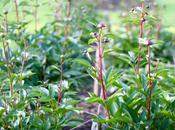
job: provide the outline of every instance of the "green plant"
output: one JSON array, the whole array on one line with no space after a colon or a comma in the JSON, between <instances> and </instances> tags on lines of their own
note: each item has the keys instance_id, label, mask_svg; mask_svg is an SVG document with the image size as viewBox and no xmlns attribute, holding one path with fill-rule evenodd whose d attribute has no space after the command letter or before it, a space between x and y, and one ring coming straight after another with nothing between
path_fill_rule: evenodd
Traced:
<instances>
[{"instance_id":1,"label":"green plant","mask_svg":"<svg viewBox=\"0 0 175 130\"><path fill-rule=\"evenodd\" d=\"M10 85L10 94L12 97L13 93L13 82L11 70L10 55L10 49L8 41L8 18L7 20L8 11L5 11L4 14L4 27L2 37L1 35L3 45L4 59L5 59L7 71Z\"/></svg>"},{"instance_id":2,"label":"green plant","mask_svg":"<svg viewBox=\"0 0 175 130\"><path fill-rule=\"evenodd\" d=\"M62 101L62 84L63 80L62 82L63 78L63 69L64 59L65 51L67 47L66 43L67 45L67 42L70 29L69 20L67 21L66 22L64 29L64 42L63 46L62 55L60 57L60 80L58 92L58 103L59 105ZM67 2L66 15L66 19L71 19L71 0L68 0Z\"/></svg>"}]
</instances>

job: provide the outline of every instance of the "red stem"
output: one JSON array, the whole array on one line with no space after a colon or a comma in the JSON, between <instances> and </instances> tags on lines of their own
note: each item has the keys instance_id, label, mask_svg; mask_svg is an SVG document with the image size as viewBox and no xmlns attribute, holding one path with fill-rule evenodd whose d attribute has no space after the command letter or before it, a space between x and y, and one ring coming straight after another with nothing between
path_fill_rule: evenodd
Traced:
<instances>
[{"instance_id":1,"label":"red stem","mask_svg":"<svg viewBox=\"0 0 175 130\"><path fill-rule=\"evenodd\" d=\"M16 16L16 20L17 24L19 24L19 13L17 0L14 0L15 6ZM18 40L20 40L20 32L18 27ZM18 26L19 26L20 25L18 25Z\"/></svg>"},{"instance_id":2,"label":"red stem","mask_svg":"<svg viewBox=\"0 0 175 130\"><path fill-rule=\"evenodd\" d=\"M147 114L148 121L150 119L151 111L151 104L152 90L152 80L150 78L150 45L147 46L148 52L148 71L149 85L149 93L147 101L147 108L148 116Z\"/></svg>"},{"instance_id":3,"label":"red stem","mask_svg":"<svg viewBox=\"0 0 175 130\"><path fill-rule=\"evenodd\" d=\"M60 68L60 82L58 92L58 103L59 105L62 101L62 84L63 70L63 59L61 57Z\"/></svg>"},{"instance_id":4,"label":"red stem","mask_svg":"<svg viewBox=\"0 0 175 130\"><path fill-rule=\"evenodd\" d=\"M2 43L3 43L4 54L7 68L9 80L10 80L10 93L12 97L13 94L13 86L11 76L11 72L9 63L6 53L5 41L3 39Z\"/></svg>"},{"instance_id":5,"label":"red stem","mask_svg":"<svg viewBox=\"0 0 175 130\"><path fill-rule=\"evenodd\" d=\"M6 28L5 32L7 36L8 34L8 17L6 13L5 15L5 30ZM9 60L10 58L10 49L9 44L10 43L6 42L7 48L8 49L7 54L7 59ZM6 40L7 40L7 39L6 38ZM9 62L9 61L8 61L8 62Z\"/></svg>"},{"instance_id":6,"label":"red stem","mask_svg":"<svg viewBox=\"0 0 175 130\"><path fill-rule=\"evenodd\" d=\"M60 82L58 90L58 106L62 101L62 87L63 73L63 69L64 57L61 57L60 64ZM68 35L70 28L68 23L67 22L64 28L64 37L65 39L63 47L62 56L64 56L66 45L66 43ZM68 0L67 8L66 17L69 18L71 14L71 11L70 13L71 9L71 2L72 1Z\"/></svg>"},{"instance_id":7,"label":"red stem","mask_svg":"<svg viewBox=\"0 0 175 130\"><path fill-rule=\"evenodd\" d=\"M3 45L5 60L6 60L6 64L8 73L8 75L10 82L10 93L12 97L13 94L13 87L11 75L11 71L10 66L11 68L10 64L9 59L10 61L10 48L8 42L6 40L8 39L6 38L8 34L8 18L6 13L5 15L5 20L4 18L5 25L5 29L4 33L6 34L5 40L5 42L3 38L2 41ZM6 46L7 48L7 55L6 52Z\"/></svg>"},{"instance_id":8,"label":"red stem","mask_svg":"<svg viewBox=\"0 0 175 130\"><path fill-rule=\"evenodd\" d=\"M24 36L24 42L23 40L24 44L24 55L22 63L21 72L21 86L22 84L22 75L24 71L24 66L27 60L27 49L26 38Z\"/></svg>"},{"instance_id":9,"label":"red stem","mask_svg":"<svg viewBox=\"0 0 175 130\"><path fill-rule=\"evenodd\" d=\"M142 45L141 41L139 44L138 55L138 60L136 68L136 73L138 76L140 72L139 71L141 58L140 54L142 46ZM143 38L143 34L144 28L143 23L144 25L144 12L142 12L140 20L140 33L139 38ZM144 8L144 3L142 3L142 11Z\"/></svg>"},{"instance_id":10,"label":"red stem","mask_svg":"<svg viewBox=\"0 0 175 130\"><path fill-rule=\"evenodd\" d=\"M18 7L17 0L14 0L16 12L16 18L18 24L19 22L19 14Z\"/></svg>"},{"instance_id":11,"label":"red stem","mask_svg":"<svg viewBox=\"0 0 175 130\"><path fill-rule=\"evenodd\" d=\"M98 53L99 57L99 79L101 84L102 92L103 99L106 100L107 98L105 87L103 79L103 50L101 46L101 29L98 38L97 36L98 45L98 49L99 55Z\"/></svg>"},{"instance_id":12,"label":"red stem","mask_svg":"<svg viewBox=\"0 0 175 130\"><path fill-rule=\"evenodd\" d=\"M160 39L160 33L161 27L161 23L158 23L157 26L157 39Z\"/></svg>"},{"instance_id":13,"label":"red stem","mask_svg":"<svg viewBox=\"0 0 175 130\"><path fill-rule=\"evenodd\" d=\"M100 28L99 35L97 38L98 44L97 43L98 51L99 55L98 53L99 59L98 58L99 63L99 78L101 86L102 92L102 96L104 101L107 100L107 96L105 87L103 77L103 50L101 46L101 31L102 31ZM108 118L110 119L110 113L108 107L105 105L106 110Z\"/></svg>"}]
</instances>

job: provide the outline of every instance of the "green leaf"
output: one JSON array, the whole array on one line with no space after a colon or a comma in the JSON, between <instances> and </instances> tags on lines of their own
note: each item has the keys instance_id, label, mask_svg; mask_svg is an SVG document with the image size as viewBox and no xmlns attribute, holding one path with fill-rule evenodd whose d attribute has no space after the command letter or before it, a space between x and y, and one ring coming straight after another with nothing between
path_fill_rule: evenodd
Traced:
<instances>
[{"instance_id":1,"label":"green leaf","mask_svg":"<svg viewBox=\"0 0 175 130\"><path fill-rule=\"evenodd\" d=\"M0 118L4 113L5 111L6 113L6 109L2 107L0 107Z\"/></svg>"},{"instance_id":2,"label":"green leaf","mask_svg":"<svg viewBox=\"0 0 175 130\"><path fill-rule=\"evenodd\" d=\"M52 99L48 96L41 96L43 97L39 98L39 101L42 102L50 102L51 100Z\"/></svg>"},{"instance_id":3,"label":"green leaf","mask_svg":"<svg viewBox=\"0 0 175 130\"><path fill-rule=\"evenodd\" d=\"M97 42L97 39L95 38L91 39L89 39L88 44L93 44Z\"/></svg>"},{"instance_id":4,"label":"green leaf","mask_svg":"<svg viewBox=\"0 0 175 130\"><path fill-rule=\"evenodd\" d=\"M99 97L93 93L89 93L90 97L89 97L84 100L88 103L98 103L102 105L104 105L105 104L102 98Z\"/></svg>"},{"instance_id":5,"label":"green leaf","mask_svg":"<svg viewBox=\"0 0 175 130\"><path fill-rule=\"evenodd\" d=\"M82 65L86 67L91 67L91 65L87 60L83 59L76 59L75 62L77 62L77 63Z\"/></svg>"}]
</instances>

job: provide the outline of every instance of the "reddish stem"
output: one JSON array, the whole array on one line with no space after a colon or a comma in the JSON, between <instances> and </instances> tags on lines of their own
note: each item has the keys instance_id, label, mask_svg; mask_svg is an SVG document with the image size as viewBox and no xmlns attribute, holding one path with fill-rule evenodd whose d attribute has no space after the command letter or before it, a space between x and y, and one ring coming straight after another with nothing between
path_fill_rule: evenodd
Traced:
<instances>
[{"instance_id":1,"label":"reddish stem","mask_svg":"<svg viewBox=\"0 0 175 130\"><path fill-rule=\"evenodd\" d=\"M5 25L5 30L6 28L5 32L7 36L8 34L8 17L6 13L5 16L5 20L4 18ZM10 43L6 42L7 48L7 59L9 60L10 58L10 49L9 44ZM7 40L7 39L6 38L6 40ZM8 61L8 62L9 62L9 61Z\"/></svg>"},{"instance_id":2,"label":"reddish stem","mask_svg":"<svg viewBox=\"0 0 175 130\"><path fill-rule=\"evenodd\" d=\"M16 15L16 21L18 26L20 25L18 25L19 23L19 12L17 0L14 0L15 7ZM20 32L18 27L18 39L19 41L20 39Z\"/></svg>"},{"instance_id":3,"label":"reddish stem","mask_svg":"<svg viewBox=\"0 0 175 130\"><path fill-rule=\"evenodd\" d=\"M101 30L100 28L99 35L97 38L98 43L97 48L98 46L98 51L99 55L98 53L99 58L98 62L99 60L99 79L101 84L102 92L103 99L106 100L107 98L105 87L103 79L103 50L101 46Z\"/></svg>"},{"instance_id":4,"label":"reddish stem","mask_svg":"<svg viewBox=\"0 0 175 130\"><path fill-rule=\"evenodd\" d=\"M138 55L138 60L136 68L136 74L139 75L140 71L139 73L140 65L141 58L140 54L142 46L142 45L141 41L139 44ZM143 38L144 27L143 23L144 25L144 12L142 12L140 20L140 33L139 38ZM142 3L142 11L144 8L144 3Z\"/></svg>"},{"instance_id":5,"label":"reddish stem","mask_svg":"<svg viewBox=\"0 0 175 130\"><path fill-rule=\"evenodd\" d=\"M148 116L147 114L148 121L150 119L151 111L151 104L152 90L152 80L150 78L150 63L151 65L150 60L150 45L147 46L148 54L148 71L149 85L149 93L147 101L147 108Z\"/></svg>"},{"instance_id":6,"label":"reddish stem","mask_svg":"<svg viewBox=\"0 0 175 130\"><path fill-rule=\"evenodd\" d=\"M97 45L98 51L99 55L98 53L99 59L98 58L99 64L99 78L101 86L102 92L102 96L104 101L107 100L107 96L105 87L103 77L103 50L101 46L101 33L102 29L100 29L99 34L97 38L98 44ZM105 106L108 118L110 119L110 115L109 110L107 106Z\"/></svg>"},{"instance_id":7,"label":"reddish stem","mask_svg":"<svg viewBox=\"0 0 175 130\"><path fill-rule=\"evenodd\" d=\"M10 64L9 59L10 61L10 48L8 42L6 40L7 40L8 30L8 18L6 13L5 16L5 20L4 18L5 25L5 29L4 33L6 34L5 40L5 42L3 38L2 40L4 53L4 54L6 62L7 69L8 73L8 75L10 82L10 93L12 97L13 94L13 90L12 77L11 79L12 75L11 77L11 71L10 66L11 68ZM7 46L7 50L6 52L6 48ZM6 53L7 51L7 55Z\"/></svg>"},{"instance_id":8,"label":"reddish stem","mask_svg":"<svg viewBox=\"0 0 175 130\"><path fill-rule=\"evenodd\" d=\"M21 86L22 84L22 75L24 71L24 66L27 60L27 49L26 38L24 36L24 42L23 40L24 44L24 55L22 63L21 72L21 76L20 74L21 78Z\"/></svg>"},{"instance_id":9,"label":"reddish stem","mask_svg":"<svg viewBox=\"0 0 175 130\"><path fill-rule=\"evenodd\" d=\"M3 47L5 59L8 73L8 75L10 82L10 93L12 97L13 94L13 86L11 76L11 72L8 59L6 53L5 41L3 39L2 44L3 42Z\"/></svg>"},{"instance_id":10,"label":"reddish stem","mask_svg":"<svg viewBox=\"0 0 175 130\"><path fill-rule=\"evenodd\" d=\"M63 73L63 69L64 57L61 57L60 64L60 82L58 90L58 103L59 105L62 101L62 87ZM66 43L69 31L70 27L69 29L69 25L67 22L66 25L64 29L64 36L65 38L63 47L62 56L64 56L66 45ZM69 18L71 14L71 0L68 0L67 8L66 17Z\"/></svg>"},{"instance_id":11,"label":"reddish stem","mask_svg":"<svg viewBox=\"0 0 175 130\"><path fill-rule=\"evenodd\" d=\"M161 27L161 23L158 23L157 26L157 39L160 39L160 33Z\"/></svg>"},{"instance_id":12,"label":"reddish stem","mask_svg":"<svg viewBox=\"0 0 175 130\"><path fill-rule=\"evenodd\" d=\"M60 65L60 82L58 92L58 103L59 105L62 101L62 84L63 70L63 58L61 58Z\"/></svg>"}]
</instances>

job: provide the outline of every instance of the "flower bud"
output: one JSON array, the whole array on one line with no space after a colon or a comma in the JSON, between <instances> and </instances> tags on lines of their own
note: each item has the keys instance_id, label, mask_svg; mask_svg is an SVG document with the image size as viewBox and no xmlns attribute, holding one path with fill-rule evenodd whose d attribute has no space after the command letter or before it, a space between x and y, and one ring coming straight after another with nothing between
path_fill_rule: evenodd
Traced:
<instances>
[{"instance_id":1,"label":"flower bud","mask_svg":"<svg viewBox=\"0 0 175 130\"><path fill-rule=\"evenodd\" d=\"M104 41L103 39L104 43L108 43L109 41L110 40L106 37L104 37Z\"/></svg>"},{"instance_id":2,"label":"flower bud","mask_svg":"<svg viewBox=\"0 0 175 130\"><path fill-rule=\"evenodd\" d=\"M148 39L146 44L148 45L146 46L152 45L154 43L152 41Z\"/></svg>"},{"instance_id":3,"label":"flower bud","mask_svg":"<svg viewBox=\"0 0 175 130\"><path fill-rule=\"evenodd\" d=\"M106 24L104 22L100 22L97 26L97 28L98 28L102 29L106 27Z\"/></svg>"},{"instance_id":4,"label":"flower bud","mask_svg":"<svg viewBox=\"0 0 175 130\"><path fill-rule=\"evenodd\" d=\"M147 4L146 9L149 9L151 7L148 5Z\"/></svg>"},{"instance_id":5,"label":"flower bud","mask_svg":"<svg viewBox=\"0 0 175 130\"><path fill-rule=\"evenodd\" d=\"M144 22L147 20L145 18L141 18L141 21Z\"/></svg>"},{"instance_id":6,"label":"flower bud","mask_svg":"<svg viewBox=\"0 0 175 130\"><path fill-rule=\"evenodd\" d=\"M6 15L9 13L7 12L9 11L5 10L2 12Z\"/></svg>"},{"instance_id":7,"label":"flower bud","mask_svg":"<svg viewBox=\"0 0 175 130\"><path fill-rule=\"evenodd\" d=\"M0 37L4 38L5 36L5 34L4 33L0 33Z\"/></svg>"},{"instance_id":8,"label":"flower bud","mask_svg":"<svg viewBox=\"0 0 175 130\"><path fill-rule=\"evenodd\" d=\"M97 32L94 32L90 33L91 36L97 38L99 34Z\"/></svg>"},{"instance_id":9,"label":"flower bud","mask_svg":"<svg viewBox=\"0 0 175 130\"><path fill-rule=\"evenodd\" d=\"M60 55L61 60L63 57L64 59L64 55Z\"/></svg>"},{"instance_id":10,"label":"flower bud","mask_svg":"<svg viewBox=\"0 0 175 130\"><path fill-rule=\"evenodd\" d=\"M153 41L149 39L145 38L139 38L139 43L143 43L141 44L148 46L153 44Z\"/></svg>"}]
</instances>

